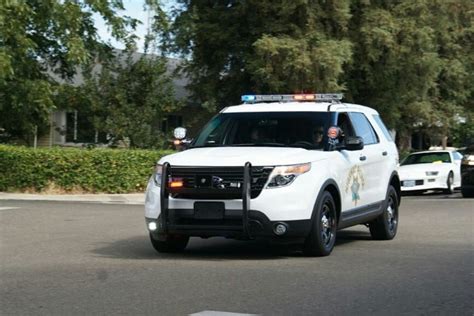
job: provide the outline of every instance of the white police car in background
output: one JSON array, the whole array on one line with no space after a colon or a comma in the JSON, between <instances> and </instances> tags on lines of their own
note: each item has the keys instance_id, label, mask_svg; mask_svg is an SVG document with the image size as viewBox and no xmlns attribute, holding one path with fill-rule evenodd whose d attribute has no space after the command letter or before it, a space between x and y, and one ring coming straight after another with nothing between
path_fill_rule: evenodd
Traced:
<instances>
[{"instance_id":1,"label":"white police car in background","mask_svg":"<svg viewBox=\"0 0 474 316\"><path fill-rule=\"evenodd\" d=\"M452 194L454 189L461 186L461 172L460 172L462 156L459 152L451 150L432 150L430 151L417 152L409 155L403 160L400 166L399 171L402 192L421 192L429 190L443 190L445 193Z\"/></svg>"},{"instance_id":2,"label":"white police car in background","mask_svg":"<svg viewBox=\"0 0 474 316\"><path fill-rule=\"evenodd\" d=\"M240 239L266 238L287 243L291 242L302 243L305 255L328 256L334 247L337 230L358 224L367 224L374 239L388 240L394 238L397 232L400 197L400 181L397 173L398 153L395 145L376 111L368 107L340 102L342 94L308 94L304 95L251 95L242 97L244 104L225 108L209 122L192 142L187 150L164 157L159 161L147 187L145 209L145 217L152 244L158 252L174 252L184 250L191 236L206 237L219 236Z\"/></svg>"}]
</instances>

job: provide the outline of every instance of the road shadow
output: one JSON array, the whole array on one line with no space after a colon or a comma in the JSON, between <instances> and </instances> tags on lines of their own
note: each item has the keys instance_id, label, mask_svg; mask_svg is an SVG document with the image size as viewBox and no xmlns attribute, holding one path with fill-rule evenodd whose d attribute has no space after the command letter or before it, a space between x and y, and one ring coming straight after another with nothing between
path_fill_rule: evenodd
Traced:
<instances>
[{"instance_id":1,"label":"road shadow","mask_svg":"<svg viewBox=\"0 0 474 316\"><path fill-rule=\"evenodd\" d=\"M182 253L170 254L159 253L154 250L149 240L148 236L137 236L129 239L117 240L110 243L102 243L92 250L93 255L107 258L124 259L147 260L157 259L164 260L205 260L209 261L232 260L268 260L283 259L291 257L305 257L301 251L301 245L291 245L273 244L264 240L239 241L216 237L207 239L195 238L191 238L187 248ZM371 240L370 234L365 232L348 230L342 230L337 233L336 247L342 245L361 240Z\"/></svg>"},{"instance_id":2,"label":"road shadow","mask_svg":"<svg viewBox=\"0 0 474 316\"><path fill-rule=\"evenodd\" d=\"M337 232L336 243L335 247L340 246L346 244L352 243L358 241L366 241L373 240L368 229L368 227L366 230L362 231L363 230L345 229L341 230Z\"/></svg>"},{"instance_id":3,"label":"road shadow","mask_svg":"<svg viewBox=\"0 0 474 316\"><path fill-rule=\"evenodd\" d=\"M453 193L451 194L438 190L423 191L403 192L402 193L402 199L405 198L414 198L418 197L425 198L440 199L444 199L463 198L459 189L455 189Z\"/></svg>"},{"instance_id":4,"label":"road shadow","mask_svg":"<svg viewBox=\"0 0 474 316\"><path fill-rule=\"evenodd\" d=\"M231 240L223 238L211 238L207 239L195 238L191 239L186 249L182 253L169 254L159 253L154 250L149 240L148 236L137 236L129 239L119 240L105 244L105 243L92 250L93 254L103 257L121 259L127 259L148 260L152 259L171 260L213 260L217 261L222 260L266 260L284 258L291 255L294 251L291 246L285 246L277 247L266 242L258 240L246 241Z\"/></svg>"}]
</instances>

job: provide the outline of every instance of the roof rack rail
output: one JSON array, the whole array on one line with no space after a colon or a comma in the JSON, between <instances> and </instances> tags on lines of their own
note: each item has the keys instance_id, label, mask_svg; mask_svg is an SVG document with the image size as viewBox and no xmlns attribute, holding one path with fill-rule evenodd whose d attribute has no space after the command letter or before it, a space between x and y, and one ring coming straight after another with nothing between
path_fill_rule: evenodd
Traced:
<instances>
[{"instance_id":1,"label":"roof rack rail","mask_svg":"<svg viewBox=\"0 0 474 316\"><path fill-rule=\"evenodd\" d=\"M244 103L269 102L281 102L302 101L325 102L340 102L343 98L343 93L324 93L322 94L295 94L273 95L242 95L240 100Z\"/></svg>"}]
</instances>

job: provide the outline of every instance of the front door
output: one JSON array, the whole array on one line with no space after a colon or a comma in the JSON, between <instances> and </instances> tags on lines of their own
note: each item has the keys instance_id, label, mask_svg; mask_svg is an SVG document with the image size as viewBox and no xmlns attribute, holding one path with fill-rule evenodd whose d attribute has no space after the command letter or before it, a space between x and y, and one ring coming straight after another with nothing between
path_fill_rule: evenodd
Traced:
<instances>
[{"instance_id":1,"label":"front door","mask_svg":"<svg viewBox=\"0 0 474 316\"><path fill-rule=\"evenodd\" d=\"M342 211L344 212L369 205L372 201L370 193L371 187L372 187L368 175L368 163L366 150L365 148L361 150L340 150L341 156L347 167L343 171L342 180L341 197ZM348 113L341 112L338 116L337 125L342 129L343 137L356 136L356 134Z\"/></svg>"}]
</instances>

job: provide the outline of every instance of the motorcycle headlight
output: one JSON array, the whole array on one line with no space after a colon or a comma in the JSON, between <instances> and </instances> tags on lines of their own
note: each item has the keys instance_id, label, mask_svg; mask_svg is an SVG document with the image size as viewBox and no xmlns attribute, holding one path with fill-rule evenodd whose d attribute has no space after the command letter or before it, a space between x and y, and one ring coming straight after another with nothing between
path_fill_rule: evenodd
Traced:
<instances>
[{"instance_id":1,"label":"motorcycle headlight","mask_svg":"<svg viewBox=\"0 0 474 316\"><path fill-rule=\"evenodd\" d=\"M161 186L162 178L162 165L158 164L157 164L153 173L152 177L156 186Z\"/></svg>"},{"instance_id":2,"label":"motorcycle headlight","mask_svg":"<svg viewBox=\"0 0 474 316\"><path fill-rule=\"evenodd\" d=\"M436 176L440 173L437 171L427 171L425 172L426 176Z\"/></svg>"},{"instance_id":3,"label":"motorcycle headlight","mask_svg":"<svg viewBox=\"0 0 474 316\"><path fill-rule=\"evenodd\" d=\"M307 172L311 169L311 163L304 163L306 164L283 166L279 166L275 167L269 177L269 180L265 188L276 188L286 186L292 183L298 176Z\"/></svg>"}]
</instances>

